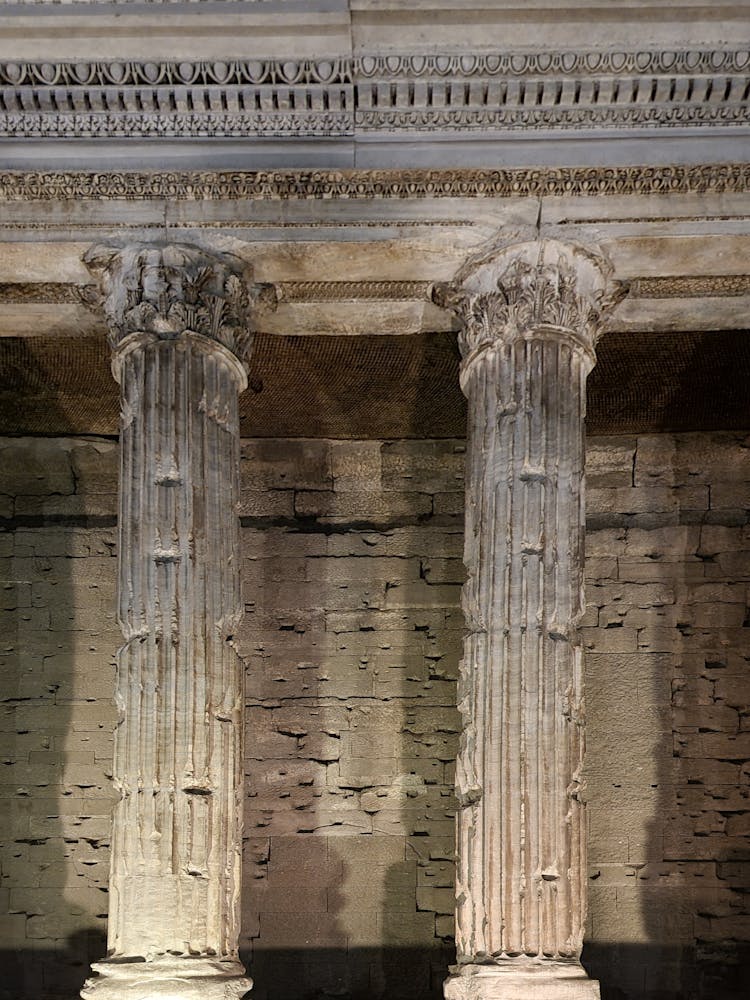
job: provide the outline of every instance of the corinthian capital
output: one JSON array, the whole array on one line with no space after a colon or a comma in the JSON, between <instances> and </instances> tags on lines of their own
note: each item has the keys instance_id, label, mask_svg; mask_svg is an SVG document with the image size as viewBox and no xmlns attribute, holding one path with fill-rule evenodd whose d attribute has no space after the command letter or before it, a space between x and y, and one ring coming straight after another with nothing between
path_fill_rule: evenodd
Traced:
<instances>
[{"instance_id":1,"label":"corinthian capital","mask_svg":"<svg viewBox=\"0 0 750 1000\"><path fill-rule=\"evenodd\" d=\"M545 239L513 245L491 253L466 265L454 282L436 291L436 301L457 313L462 321L459 344L465 364L478 353L498 342L539 336L543 331L570 336L591 354L601 333L605 317L627 291L626 286L612 279L613 267L606 258L581 246Z\"/></svg>"},{"instance_id":2,"label":"corinthian capital","mask_svg":"<svg viewBox=\"0 0 750 1000\"><path fill-rule=\"evenodd\" d=\"M131 334L146 334L160 340L174 340L187 333L197 334L222 345L242 362L248 357L251 345L249 284L250 268L242 260L228 255L211 253L194 246L178 244L138 244L121 248L95 245L83 256L84 263L99 281L102 305L108 322L110 344L115 351Z\"/></svg>"}]
</instances>

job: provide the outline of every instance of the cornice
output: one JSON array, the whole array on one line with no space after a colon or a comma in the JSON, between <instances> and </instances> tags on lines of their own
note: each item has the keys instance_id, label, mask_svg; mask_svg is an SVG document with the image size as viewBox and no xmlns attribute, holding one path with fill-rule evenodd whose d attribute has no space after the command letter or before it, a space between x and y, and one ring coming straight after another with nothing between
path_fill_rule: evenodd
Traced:
<instances>
[{"instance_id":1,"label":"cornice","mask_svg":"<svg viewBox=\"0 0 750 1000\"><path fill-rule=\"evenodd\" d=\"M75 7L98 6L105 7L112 6L147 5L156 7L161 6L176 6L186 4L195 4L205 2L205 0L2 0L7 4L15 7L34 6L53 6L64 9L71 6ZM214 3L218 2L222 4L242 3L246 4L267 2L267 0L213 0Z\"/></svg>"},{"instance_id":2,"label":"cornice","mask_svg":"<svg viewBox=\"0 0 750 1000\"><path fill-rule=\"evenodd\" d=\"M539 50L501 53L476 53L422 55L414 54L365 55L354 59L355 76L365 78L408 78L413 76L442 78L459 77L544 76L582 74L600 75L623 74L685 74L742 73L750 69L750 49L685 48L671 51L652 49L630 50L568 50L552 52Z\"/></svg>"},{"instance_id":3,"label":"cornice","mask_svg":"<svg viewBox=\"0 0 750 1000\"><path fill-rule=\"evenodd\" d=\"M346 84L365 81L451 79L570 75L702 75L746 73L750 68L750 47L735 49L684 49L679 51L649 50L626 51L572 50L561 52L524 51L492 54L414 54L366 55L354 58L285 60L267 59L160 62L139 60L41 63L0 63L0 83L4 86L120 86L274 84Z\"/></svg>"},{"instance_id":4,"label":"cornice","mask_svg":"<svg viewBox=\"0 0 750 1000\"><path fill-rule=\"evenodd\" d=\"M344 58L331 60L243 60L190 62L114 61L39 63L0 63L0 85L5 86L120 86L124 87L174 85L222 86L275 84L280 85L311 84L347 84L353 81L351 60Z\"/></svg>"},{"instance_id":5,"label":"cornice","mask_svg":"<svg viewBox=\"0 0 750 1000\"><path fill-rule=\"evenodd\" d=\"M347 137L376 133L516 130L629 129L747 125L750 46L735 49L613 50L522 51L491 54L401 54L295 60L19 62L0 63L0 135L9 138L162 138L272 136Z\"/></svg>"},{"instance_id":6,"label":"cornice","mask_svg":"<svg viewBox=\"0 0 750 1000\"><path fill-rule=\"evenodd\" d=\"M102 6L118 6L135 4L144 5L163 6L200 3L205 0L4 0L4 2L21 7L25 6L52 5L63 7L70 6L89 6L93 5ZM264 0L220 0L221 3L235 3L264 2Z\"/></svg>"},{"instance_id":7,"label":"cornice","mask_svg":"<svg viewBox=\"0 0 750 1000\"><path fill-rule=\"evenodd\" d=\"M729 193L747 193L750 189L750 162L737 163L657 166L588 167L428 170L415 169L391 170L170 171L56 172L0 171L0 201L38 202L56 201L199 200L311 200L360 199L365 200L557 196L647 195Z\"/></svg>"}]
</instances>

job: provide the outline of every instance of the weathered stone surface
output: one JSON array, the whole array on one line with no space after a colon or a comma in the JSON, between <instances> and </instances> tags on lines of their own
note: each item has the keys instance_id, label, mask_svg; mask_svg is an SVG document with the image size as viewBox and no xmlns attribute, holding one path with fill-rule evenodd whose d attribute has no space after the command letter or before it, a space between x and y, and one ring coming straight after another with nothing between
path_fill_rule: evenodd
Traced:
<instances>
[{"instance_id":1,"label":"weathered stone surface","mask_svg":"<svg viewBox=\"0 0 750 1000\"><path fill-rule=\"evenodd\" d=\"M588 490L616 487L628 487L633 485L633 468L637 444L635 438L611 437L600 437L586 442L586 481Z\"/></svg>"},{"instance_id":2,"label":"weathered stone surface","mask_svg":"<svg viewBox=\"0 0 750 1000\"><path fill-rule=\"evenodd\" d=\"M331 445L331 464L334 489L338 492L363 492L371 489L378 492L382 489L382 464L381 455L382 443L377 441L358 441L354 442L334 441Z\"/></svg>"},{"instance_id":3,"label":"weathered stone surface","mask_svg":"<svg viewBox=\"0 0 750 1000\"><path fill-rule=\"evenodd\" d=\"M585 827L581 794L584 715L581 641L577 626L582 613L585 378L592 367L602 319L615 299L616 286L609 286L610 265L580 248L543 240L497 250L469 266L445 296L461 317L462 387L469 400L465 556L468 577L462 601L468 624L457 696L464 724L455 777L458 801L456 938L458 963L444 986L450 1000L518 995L595 996L599 990L578 965L585 917Z\"/></svg>"},{"instance_id":4,"label":"weathered stone surface","mask_svg":"<svg viewBox=\"0 0 750 1000\"><path fill-rule=\"evenodd\" d=\"M5 441L0 452L0 493L10 497L25 496L48 497L55 494L68 495L74 493L74 477L66 451L56 442L42 440L25 439L18 441Z\"/></svg>"},{"instance_id":5,"label":"weathered stone surface","mask_svg":"<svg viewBox=\"0 0 750 1000\"><path fill-rule=\"evenodd\" d=\"M369 522L380 525L402 520L411 521L432 513L431 499L427 494L409 492L386 495L369 492L351 492L338 495L333 492L318 492L300 491L295 494L294 509L297 516L315 518L323 523L363 525Z\"/></svg>"},{"instance_id":6,"label":"weathered stone surface","mask_svg":"<svg viewBox=\"0 0 750 1000\"><path fill-rule=\"evenodd\" d=\"M274 440L245 440L241 448L241 472L243 487L258 492L278 490L331 490L333 474L331 452L336 446L327 441L307 440L287 441L281 442Z\"/></svg>"},{"instance_id":7,"label":"weathered stone surface","mask_svg":"<svg viewBox=\"0 0 750 1000\"><path fill-rule=\"evenodd\" d=\"M624 878L634 883L625 910L620 889L613 898L601 889L605 868L591 872L592 949L598 940L620 940L623 934L643 949L646 941L683 951L681 961L660 966L662 989L678 991L677 983L688 974L696 983L705 982L717 954L705 945L713 932L745 938L739 918L744 909L739 895L726 895L736 922L730 932L731 917L708 919L709 901L723 884L715 859L746 853L744 822L750 800L739 773L745 749L740 740L740 713L747 700L748 637L736 624L745 598L735 581L743 576L727 573L721 562L731 552L732 564L742 575L750 558L745 524L724 523L656 528L626 527L623 547L615 550L619 581L657 581L671 589L660 596L670 603L637 612L628 587L618 601L623 622L632 622L638 634L638 651L624 657L605 653L587 658L589 720L587 769L590 818L590 860L629 852L636 867ZM711 495L734 482L745 458L740 436L715 434L637 439L635 487L648 493L652 487L677 489L696 481L710 486ZM718 996L741 996L726 970L713 986ZM683 882L675 895L666 891L678 867ZM636 990L624 963L621 980L631 992ZM721 695L720 678L727 678Z\"/></svg>"},{"instance_id":8,"label":"weathered stone surface","mask_svg":"<svg viewBox=\"0 0 750 1000\"><path fill-rule=\"evenodd\" d=\"M439 865L439 888L448 889L453 871L452 789L456 733L455 684L464 623L457 605L395 610L324 611L340 559L355 561L360 583L378 579L381 558L452 575L463 545L462 523L446 528L429 516L408 523L385 521L376 529L333 529L316 521L243 527L243 583L253 589L258 578L294 589L313 571L315 608L305 607L306 590L291 609L275 609L261 594L239 631L249 706L306 736L283 735L269 720L262 737L281 741L261 758L254 750L255 729L247 728L245 793L264 807L247 813L266 825L246 829L241 948L254 963L255 993L265 999L277 973L290 1000L314 989L361 988L363 995L388 995L386 985L406 982L417 996L437 998L449 962L454 920L447 914L417 910L417 886L430 884L427 872ZM587 596L602 593L606 618L636 624L598 629L599 603L585 635L634 629L639 645L627 652L587 653L587 745L585 794L589 819L589 912L584 959L591 974L629 998L682 996L685 981L719 983L708 995L739 1000L748 868L746 823L750 769L745 759L674 755L678 735L706 753L749 731L748 629L719 626L724 595L736 604L737 584L750 581L750 536L746 525L720 524L595 529L587 534ZM86 577L110 594L115 581L115 530L82 520L25 522L21 507L0 537L3 576L26 603L0 615L0 772L1 916L8 970L17 968L7 949L35 956L18 975L25 995L68 998L80 988L86 964L102 956L106 918L112 750L112 659L121 639ZM280 441L246 453L262 455L269 489L293 490L311 482L304 450ZM381 442L344 443L352 462L333 492L379 493ZM702 484L729 486L736 480L735 434L692 438L700 452ZM79 443L100 455L102 483L115 472L111 442L48 442L50 469L72 463ZM609 440L589 439L587 452L601 455L599 468L617 467L620 457L605 463ZM689 455L692 445L679 435L664 443L664 453ZM698 603L717 612L697 630L689 616ZM266 880L285 896L281 902L252 888ZM69 623L87 621L87 628L63 628L62 608L76 605ZM678 472L669 487L688 485L694 476ZM641 642L654 635L659 621L658 653ZM285 948L293 973L277 972ZM659 591L630 590L629 584L659 584ZM3 473L26 477L24 466L10 465ZM326 915L319 910L321 890L326 891ZM32 604L35 583L46 583ZM706 915L721 902L723 915ZM57 625L50 631L50 600ZM425 492L415 473L414 492Z\"/></svg>"},{"instance_id":9,"label":"weathered stone surface","mask_svg":"<svg viewBox=\"0 0 750 1000\"><path fill-rule=\"evenodd\" d=\"M177 980L181 997L240 997L251 985L238 958L241 874L242 674L233 639L241 614L237 508L239 497L239 421L237 396L247 383L243 363L250 344L248 301L241 265L185 245L96 248L85 259L100 279L121 400L120 548L117 611L125 641L119 652L115 692L118 722L115 736L113 778L119 796L113 816L107 960L93 966L95 975L83 988L82 997L119 998L147 990L153 996L172 996ZM78 773L67 779L75 783L89 778Z\"/></svg>"}]
</instances>

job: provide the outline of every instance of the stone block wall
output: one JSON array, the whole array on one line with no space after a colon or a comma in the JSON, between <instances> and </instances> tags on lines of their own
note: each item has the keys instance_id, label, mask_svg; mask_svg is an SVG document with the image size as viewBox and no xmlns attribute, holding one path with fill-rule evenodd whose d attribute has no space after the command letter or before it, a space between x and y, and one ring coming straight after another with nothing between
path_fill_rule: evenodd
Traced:
<instances>
[{"instance_id":1,"label":"stone block wall","mask_svg":"<svg viewBox=\"0 0 750 1000\"><path fill-rule=\"evenodd\" d=\"M248 789L245 831L251 857L243 932L261 1000L277 991L284 996L428 997L438 995L451 954L453 898L453 770L459 727L455 703L455 683L463 626L460 608L464 447L462 442L304 442L246 442L244 450L244 596L247 608L239 642L247 658L247 735ZM278 949L293 957L280 963Z\"/></svg>"},{"instance_id":2,"label":"stone block wall","mask_svg":"<svg viewBox=\"0 0 750 1000\"><path fill-rule=\"evenodd\" d=\"M459 729L454 689L462 635L463 442L457 441L355 442L259 440L243 443L243 570L246 613L238 639L247 667L244 953L252 967L256 998L437 998L451 954L453 894L453 766ZM746 996L750 926L750 633L746 593L750 577L750 440L734 433L589 440L587 611L583 624L587 653L590 914L585 963L601 981L604 1000L667 1000ZM102 953L105 927L114 653L120 639L114 616L117 444L103 440L7 440L0 445L0 657L0 799L2 968L0 997L69 998L77 993L89 961Z\"/></svg>"},{"instance_id":3,"label":"stone block wall","mask_svg":"<svg viewBox=\"0 0 750 1000\"><path fill-rule=\"evenodd\" d=\"M114 657L121 635L114 619L115 580L117 445L106 441L5 439L0 447L0 749L0 998L24 997L72 998L80 987L89 962L103 953L107 895L109 827L113 796L111 781Z\"/></svg>"},{"instance_id":4,"label":"stone block wall","mask_svg":"<svg viewBox=\"0 0 750 1000\"><path fill-rule=\"evenodd\" d=\"M750 994L750 617L748 591L750 580L750 437L730 434L686 435L592 440L588 451L587 612L584 623L588 707L587 758L590 838L590 922L585 957L612 997L743 997Z\"/></svg>"}]
</instances>

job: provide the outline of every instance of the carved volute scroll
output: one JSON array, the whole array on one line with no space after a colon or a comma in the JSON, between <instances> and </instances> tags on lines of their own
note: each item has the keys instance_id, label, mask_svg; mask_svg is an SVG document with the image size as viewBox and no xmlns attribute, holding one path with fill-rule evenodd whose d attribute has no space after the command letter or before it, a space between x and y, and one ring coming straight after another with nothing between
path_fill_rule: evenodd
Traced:
<instances>
[{"instance_id":1,"label":"carved volute scroll","mask_svg":"<svg viewBox=\"0 0 750 1000\"><path fill-rule=\"evenodd\" d=\"M239 547L239 392L246 386L245 362L251 342L247 273L243 262L191 246L138 246L92 249L84 259L100 282L121 397L118 617L125 641L118 654L115 700L117 708L113 777L119 796L112 823L108 957L97 965L81 996L94 1000L163 997L179 1000L228 1000L242 996L251 986L238 957L241 874L243 668L232 641L242 614Z\"/></svg>"},{"instance_id":2,"label":"carved volute scroll","mask_svg":"<svg viewBox=\"0 0 750 1000\"><path fill-rule=\"evenodd\" d=\"M611 266L593 252L547 239L494 250L465 268L454 285L440 289L440 300L460 316L461 383L468 400L468 433L465 545L467 576L463 597L467 626L458 697L464 725L457 767L457 966L445 986L447 1000L490 1000L508 996L595 997L598 985L587 979L579 963L585 915L585 825L581 792L584 733L583 664L578 625L583 612L584 462L585 383L605 317L624 290L611 280Z\"/></svg>"},{"instance_id":3,"label":"carved volute scroll","mask_svg":"<svg viewBox=\"0 0 750 1000\"><path fill-rule=\"evenodd\" d=\"M248 356L253 343L249 326L249 297L245 262L227 255L217 255L189 245L146 245L119 247L96 246L87 252L83 260L99 281L108 325L108 341L115 351L130 334L150 334L162 340L174 339L188 330L224 346L240 360Z\"/></svg>"},{"instance_id":4,"label":"carved volute scroll","mask_svg":"<svg viewBox=\"0 0 750 1000\"><path fill-rule=\"evenodd\" d=\"M467 267L452 284L440 286L435 292L438 302L455 311L461 321L459 345L464 362L462 368L464 377L475 357L499 340L510 341L520 338L538 338L543 329L571 338L590 354L593 364L595 346L602 332L604 318L628 291L624 283L612 281L613 266L603 256L583 247L547 239L517 244L490 253Z\"/></svg>"}]
</instances>

